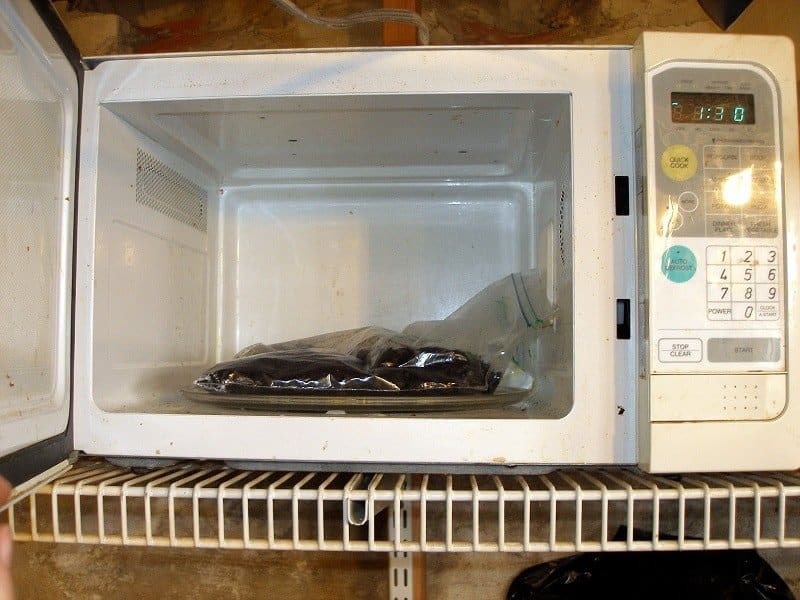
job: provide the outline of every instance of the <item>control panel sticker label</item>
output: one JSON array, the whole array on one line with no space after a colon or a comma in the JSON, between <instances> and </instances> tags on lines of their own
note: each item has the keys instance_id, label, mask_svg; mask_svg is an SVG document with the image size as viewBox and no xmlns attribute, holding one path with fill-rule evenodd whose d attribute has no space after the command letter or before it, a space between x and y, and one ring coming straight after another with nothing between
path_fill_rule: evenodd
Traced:
<instances>
[{"instance_id":1,"label":"control panel sticker label","mask_svg":"<svg viewBox=\"0 0 800 600\"><path fill-rule=\"evenodd\" d=\"M648 225L642 248L647 260L640 276L645 284L639 299L643 316L642 337L650 342L641 348L652 374L737 374L745 372L782 373L786 370L788 303L792 298L791 269L784 247L788 238L790 247L794 233L782 208L793 199L786 196L785 155L781 145L780 99L768 73L755 65L730 61L688 62L677 60L660 64L647 73L651 84L645 91L647 107L640 129L644 144L639 150L641 168L645 171L642 213ZM760 418L777 414L755 406L749 397L737 410L727 400L703 415L738 418Z\"/></svg>"},{"instance_id":2,"label":"control panel sticker label","mask_svg":"<svg viewBox=\"0 0 800 600\"><path fill-rule=\"evenodd\" d=\"M697 268L697 261L695 256L689 248L681 245L674 245L667 249L662 255L661 270L668 280L675 283L684 283L688 281L695 275Z\"/></svg>"}]
</instances>

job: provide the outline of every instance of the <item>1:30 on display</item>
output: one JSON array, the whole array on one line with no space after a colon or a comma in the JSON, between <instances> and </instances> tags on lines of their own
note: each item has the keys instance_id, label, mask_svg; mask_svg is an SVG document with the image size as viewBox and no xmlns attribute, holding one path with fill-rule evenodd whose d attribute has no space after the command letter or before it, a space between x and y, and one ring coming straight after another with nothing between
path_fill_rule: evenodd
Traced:
<instances>
[{"instance_id":1,"label":"1:30 on display","mask_svg":"<svg viewBox=\"0 0 800 600\"><path fill-rule=\"evenodd\" d=\"M735 123L742 123L745 118L745 106L734 106L732 109L732 114L726 115L726 110L730 110L730 107L722 106L707 106L699 105L694 108L692 118L696 121L710 121L725 122L729 120Z\"/></svg>"}]
</instances>

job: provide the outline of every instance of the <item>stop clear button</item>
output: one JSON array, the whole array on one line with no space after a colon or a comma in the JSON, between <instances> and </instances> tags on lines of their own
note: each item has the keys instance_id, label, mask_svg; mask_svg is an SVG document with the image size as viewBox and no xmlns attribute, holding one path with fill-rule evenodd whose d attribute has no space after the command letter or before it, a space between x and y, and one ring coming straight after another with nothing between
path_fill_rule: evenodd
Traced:
<instances>
[{"instance_id":1,"label":"stop clear button","mask_svg":"<svg viewBox=\"0 0 800 600\"><path fill-rule=\"evenodd\" d=\"M659 361L663 363L680 362L688 362L690 363L701 362L702 358L702 340L694 338L663 338L658 341Z\"/></svg>"}]
</instances>

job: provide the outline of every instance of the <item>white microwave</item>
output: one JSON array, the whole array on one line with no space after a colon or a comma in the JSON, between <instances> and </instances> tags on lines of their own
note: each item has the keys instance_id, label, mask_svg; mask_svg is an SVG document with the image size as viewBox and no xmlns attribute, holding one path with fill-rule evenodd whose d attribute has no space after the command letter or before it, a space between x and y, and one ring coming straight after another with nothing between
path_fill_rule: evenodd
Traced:
<instances>
[{"instance_id":1,"label":"white microwave","mask_svg":"<svg viewBox=\"0 0 800 600\"><path fill-rule=\"evenodd\" d=\"M113 57L88 63L76 59L63 35L27 2L16 0L0 7L0 143L4 157L0 190L0 452L0 471L19 483L74 451L124 460L212 459L335 468L521 472L567 465L635 465L652 472L780 470L800 467L800 355L797 242L800 223L796 89L792 42L779 37L645 33L633 47L514 47L367 49ZM532 267L544 272L559 311L556 325L540 343L536 389L523 405L447 413L377 414L263 412L194 405L177 391L206 368L253 342L273 342L369 324L396 328L414 320L441 318L492 280Z\"/></svg>"}]
</instances>

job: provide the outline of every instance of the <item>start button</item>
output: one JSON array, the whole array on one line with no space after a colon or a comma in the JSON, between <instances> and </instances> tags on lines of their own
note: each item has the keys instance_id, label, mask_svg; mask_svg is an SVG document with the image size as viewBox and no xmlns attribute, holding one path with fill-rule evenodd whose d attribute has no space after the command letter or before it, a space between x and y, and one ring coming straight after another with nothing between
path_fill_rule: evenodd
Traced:
<instances>
[{"instance_id":1,"label":"start button","mask_svg":"<svg viewBox=\"0 0 800 600\"><path fill-rule=\"evenodd\" d=\"M663 363L678 362L688 362L693 363L702 361L702 340L694 338L661 338L658 343L659 361Z\"/></svg>"}]
</instances>

